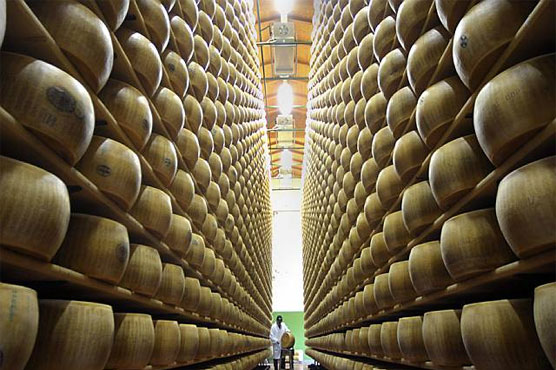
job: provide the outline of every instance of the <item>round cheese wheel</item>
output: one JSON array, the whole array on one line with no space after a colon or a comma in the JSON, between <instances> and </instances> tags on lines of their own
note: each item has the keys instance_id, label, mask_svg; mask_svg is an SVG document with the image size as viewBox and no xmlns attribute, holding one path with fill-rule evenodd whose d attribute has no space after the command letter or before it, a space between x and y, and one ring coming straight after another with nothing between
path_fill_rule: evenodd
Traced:
<instances>
[{"instance_id":1,"label":"round cheese wheel","mask_svg":"<svg viewBox=\"0 0 556 370\"><path fill-rule=\"evenodd\" d=\"M462 311L450 309L448 310L426 312L424 316L422 329L424 345L429 358L435 365L442 366L462 366L471 364L462 339L460 320Z\"/></svg>"},{"instance_id":2,"label":"round cheese wheel","mask_svg":"<svg viewBox=\"0 0 556 370\"><path fill-rule=\"evenodd\" d=\"M155 333L153 323L150 315L133 313L114 313L115 330L114 335L114 343L107 363L105 368L110 369L129 368L129 369L145 367L149 363L155 344Z\"/></svg>"},{"instance_id":3,"label":"round cheese wheel","mask_svg":"<svg viewBox=\"0 0 556 370\"><path fill-rule=\"evenodd\" d=\"M124 274L120 282L120 285L136 293L151 297L155 295L160 285L162 277L162 264L160 256L156 249L140 244L130 244L130 256L128 264Z\"/></svg>"},{"instance_id":4,"label":"round cheese wheel","mask_svg":"<svg viewBox=\"0 0 556 370\"><path fill-rule=\"evenodd\" d=\"M535 330L533 315L533 302L529 299L511 299L477 303L465 305L462 312L461 323L462 336L465 348L473 364L478 368L486 368L495 370L511 368L547 369L551 367L544 354ZM482 338L491 338L487 345Z\"/></svg>"},{"instance_id":5,"label":"round cheese wheel","mask_svg":"<svg viewBox=\"0 0 556 370\"><path fill-rule=\"evenodd\" d=\"M129 210L136 200L139 193L141 181L141 165L138 156L130 149L117 141L99 136L93 136L91 143L84 155L76 166L77 169L90 180L105 194L125 210Z\"/></svg>"},{"instance_id":6,"label":"round cheese wheel","mask_svg":"<svg viewBox=\"0 0 556 370\"><path fill-rule=\"evenodd\" d=\"M0 346L2 349L2 367L15 370L23 370L31 355L37 334L39 322L39 309L36 291L22 286L0 283L0 330L4 333L11 333L0 337Z\"/></svg>"},{"instance_id":7,"label":"round cheese wheel","mask_svg":"<svg viewBox=\"0 0 556 370\"><path fill-rule=\"evenodd\" d=\"M35 166L6 157L0 156L0 168L2 175L0 179L0 204L0 223L2 227L2 233L0 233L0 244L7 247L43 260L50 261L61 245L67 230L70 219L70 204L69 195L65 184L57 177Z\"/></svg>"},{"instance_id":8,"label":"round cheese wheel","mask_svg":"<svg viewBox=\"0 0 556 370\"><path fill-rule=\"evenodd\" d=\"M109 30L103 22L89 8L74 0L65 0L49 4L41 2L30 4L33 12L60 48L66 55L92 90L96 92L100 91L107 81L112 69L114 57L114 52Z\"/></svg>"},{"instance_id":9,"label":"round cheese wheel","mask_svg":"<svg viewBox=\"0 0 556 370\"><path fill-rule=\"evenodd\" d=\"M94 112L92 102L86 89L75 79L55 66L26 56L3 52L0 56L0 62L2 66L0 73L0 104L24 126L37 136L51 149L72 166L79 161L89 144L93 134L94 124Z\"/></svg>"},{"instance_id":10,"label":"round cheese wheel","mask_svg":"<svg viewBox=\"0 0 556 370\"><path fill-rule=\"evenodd\" d=\"M45 370L71 369L96 370L104 369L113 347L115 328L113 312L110 306L96 303L77 301L55 300L39 300L39 329L33 351L26 368Z\"/></svg>"},{"instance_id":11,"label":"round cheese wheel","mask_svg":"<svg viewBox=\"0 0 556 370\"><path fill-rule=\"evenodd\" d=\"M138 151L143 149L148 140L151 135L153 122L152 114L150 108L147 98L141 94L141 92L132 86L114 79L110 79L99 94L99 97L116 120L118 124L134 145Z\"/></svg>"},{"instance_id":12,"label":"round cheese wheel","mask_svg":"<svg viewBox=\"0 0 556 370\"><path fill-rule=\"evenodd\" d=\"M88 276L114 284L118 284L122 278L129 260L129 240L126 227L115 221L105 218L83 214L73 213L66 236L62 245L54 258L54 262L58 264L82 273Z\"/></svg>"}]
</instances>

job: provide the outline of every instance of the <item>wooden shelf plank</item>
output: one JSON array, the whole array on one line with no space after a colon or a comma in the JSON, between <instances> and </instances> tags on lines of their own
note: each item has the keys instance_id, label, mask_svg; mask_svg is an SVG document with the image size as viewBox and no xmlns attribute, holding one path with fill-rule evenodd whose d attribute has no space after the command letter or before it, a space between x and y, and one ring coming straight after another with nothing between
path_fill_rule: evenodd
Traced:
<instances>
[{"instance_id":1,"label":"wooden shelf plank","mask_svg":"<svg viewBox=\"0 0 556 370\"><path fill-rule=\"evenodd\" d=\"M367 316L347 324L343 325L331 330L326 330L312 334L308 337L316 337L342 330L364 326L368 324L387 320L400 315L407 311L426 311L432 306L441 304L452 299L467 296L472 298L475 295L484 293L484 288L490 285L499 284L512 281L511 279L518 275L527 274L542 274L551 275L553 272L553 267L556 262L556 256L552 250L549 250L529 258L515 261L497 268L491 271L461 282L455 283L443 289L414 299Z\"/></svg>"},{"instance_id":2,"label":"wooden shelf plank","mask_svg":"<svg viewBox=\"0 0 556 370\"><path fill-rule=\"evenodd\" d=\"M369 359L392 364L409 366L415 368L423 369L442 370L475 370L474 366L455 367L447 366L436 365L429 361L425 362L418 363L406 360L402 358L398 359L393 359L388 357L369 354L345 351L336 351L316 346L312 347L328 353L333 354L342 355L352 357L357 357L363 360Z\"/></svg>"}]
</instances>

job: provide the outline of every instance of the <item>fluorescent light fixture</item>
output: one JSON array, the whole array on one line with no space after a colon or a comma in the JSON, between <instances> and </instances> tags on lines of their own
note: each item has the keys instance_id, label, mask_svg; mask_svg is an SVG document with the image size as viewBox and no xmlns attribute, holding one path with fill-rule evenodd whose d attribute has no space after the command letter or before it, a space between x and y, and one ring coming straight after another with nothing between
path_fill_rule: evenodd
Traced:
<instances>
[{"instance_id":1,"label":"fluorescent light fixture","mask_svg":"<svg viewBox=\"0 0 556 370\"><path fill-rule=\"evenodd\" d=\"M282 151L281 158L281 167L285 170L289 170L291 171L293 163L293 155L291 151L286 149Z\"/></svg>"},{"instance_id":2,"label":"fluorescent light fixture","mask_svg":"<svg viewBox=\"0 0 556 370\"><path fill-rule=\"evenodd\" d=\"M279 87L277 92L277 96L278 104L281 114L286 115L291 114L293 107L293 90L291 86L285 80Z\"/></svg>"},{"instance_id":3,"label":"fluorescent light fixture","mask_svg":"<svg viewBox=\"0 0 556 370\"><path fill-rule=\"evenodd\" d=\"M283 16L287 15L289 13L293 10L293 1L295 0L276 0L274 1L276 10Z\"/></svg>"}]
</instances>

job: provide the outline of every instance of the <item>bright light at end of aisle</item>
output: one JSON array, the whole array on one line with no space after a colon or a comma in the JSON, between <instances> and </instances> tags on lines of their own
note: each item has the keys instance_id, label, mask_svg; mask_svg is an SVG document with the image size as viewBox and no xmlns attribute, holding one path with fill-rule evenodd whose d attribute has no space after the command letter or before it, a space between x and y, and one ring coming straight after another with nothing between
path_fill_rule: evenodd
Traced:
<instances>
[{"instance_id":1,"label":"bright light at end of aisle","mask_svg":"<svg viewBox=\"0 0 556 370\"><path fill-rule=\"evenodd\" d=\"M281 165L284 170L289 170L291 171L293 163L293 156L291 151L287 149L282 150L281 159Z\"/></svg>"},{"instance_id":2,"label":"bright light at end of aisle","mask_svg":"<svg viewBox=\"0 0 556 370\"><path fill-rule=\"evenodd\" d=\"M294 0L274 0L276 10L283 16L287 15L289 13L293 10L293 4Z\"/></svg>"},{"instance_id":3,"label":"bright light at end of aisle","mask_svg":"<svg viewBox=\"0 0 556 370\"><path fill-rule=\"evenodd\" d=\"M291 114L293 107L293 91L292 87L288 83L284 81L278 88L277 96L278 104L281 114L286 115Z\"/></svg>"}]
</instances>

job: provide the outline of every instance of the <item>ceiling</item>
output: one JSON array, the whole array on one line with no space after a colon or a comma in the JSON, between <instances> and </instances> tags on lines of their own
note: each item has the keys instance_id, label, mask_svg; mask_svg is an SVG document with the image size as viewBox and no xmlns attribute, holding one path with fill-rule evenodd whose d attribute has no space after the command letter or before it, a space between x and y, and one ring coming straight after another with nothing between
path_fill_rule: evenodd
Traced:
<instances>
[{"instance_id":1,"label":"ceiling","mask_svg":"<svg viewBox=\"0 0 556 370\"><path fill-rule=\"evenodd\" d=\"M294 0L293 12L288 13L288 21L295 23L296 35L297 40L310 40L312 30L313 0ZM270 38L269 25L280 20L280 15L275 8L274 3L281 0L254 0L254 10L257 21L256 28L259 32L259 17L257 13L257 2L260 16L260 25L262 32L262 39L258 36L258 41L266 41ZM307 89L308 80L291 80L287 82L292 86L294 95L294 108L292 112L295 128L304 130L306 117ZM269 130L274 127L277 115L279 114L277 98L277 91L282 81L277 80L271 81L263 81L263 91L265 95L266 112ZM297 178L301 177L303 157L304 131L295 131L294 136L294 149L290 150L293 154L292 177ZM268 132L271 158L271 169L273 178L278 175L282 151L277 143L277 132ZM296 77L308 77L309 71L310 45L297 45L298 60ZM271 50L270 46L259 47L259 57L264 71L263 76L272 77Z\"/></svg>"}]
</instances>

